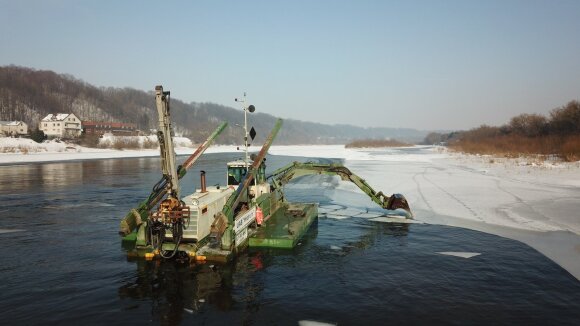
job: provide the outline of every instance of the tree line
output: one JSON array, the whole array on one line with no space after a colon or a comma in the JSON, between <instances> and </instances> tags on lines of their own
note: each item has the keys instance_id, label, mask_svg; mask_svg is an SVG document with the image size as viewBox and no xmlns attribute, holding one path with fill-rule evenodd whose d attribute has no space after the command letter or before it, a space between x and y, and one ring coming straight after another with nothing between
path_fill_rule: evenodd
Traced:
<instances>
[{"instance_id":1,"label":"tree line","mask_svg":"<svg viewBox=\"0 0 580 326\"><path fill-rule=\"evenodd\" d=\"M580 102L573 100L562 106L551 110L548 116L537 114L521 114L510 119L509 123L499 126L491 126L485 125L466 131L447 133L429 133L423 143L428 144L446 143L451 147L464 152L482 154L500 154L511 156L527 154L556 155L567 161L580 160Z\"/></svg>"}]
</instances>

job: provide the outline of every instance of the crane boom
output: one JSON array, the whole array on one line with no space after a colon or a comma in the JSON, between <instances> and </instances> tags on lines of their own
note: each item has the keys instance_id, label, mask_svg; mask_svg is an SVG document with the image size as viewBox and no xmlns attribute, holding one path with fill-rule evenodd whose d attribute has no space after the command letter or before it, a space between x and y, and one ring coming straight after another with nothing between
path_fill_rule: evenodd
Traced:
<instances>
[{"instance_id":1,"label":"crane boom","mask_svg":"<svg viewBox=\"0 0 580 326\"><path fill-rule=\"evenodd\" d=\"M150 210L162 200L168 194L168 178L166 178L164 172L164 175L158 183L153 188L148 198L139 204L139 206L131 210L120 223L120 235L125 236L129 234L139 225L148 218ZM177 179L181 179L186 175L187 171L207 149L215 139L227 126L227 122L222 122L212 133L183 164L178 167L176 171ZM163 108L161 108L161 112L163 113ZM170 131L166 134L170 135ZM160 91L163 93L161 88Z\"/></svg>"},{"instance_id":2,"label":"crane boom","mask_svg":"<svg viewBox=\"0 0 580 326\"><path fill-rule=\"evenodd\" d=\"M164 92L162 86L158 85L155 89L156 93L156 105L158 113L159 125L157 135L159 143L160 149L161 164L163 175L167 182L165 187L169 198L179 199L179 193L178 174L176 169L174 145L172 139L171 130L170 109L169 105L170 99L170 92L168 91Z\"/></svg>"},{"instance_id":3,"label":"crane boom","mask_svg":"<svg viewBox=\"0 0 580 326\"><path fill-rule=\"evenodd\" d=\"M179 166L177 170L178 178L181 179L187 172L187 171L207 149L211 144L216 137L225 129L228 124L227 122L222 122L208 137L205 142L201 144L198 148L183 164Z\"/></svg>"},{"instance_id":4,"label":"crane boom","mask_svg":"<svg viewBox=\"0 0 580 326\"><path fill-rule=\"evenodd\" d=\"M280 189L291 180L300 176L316 174L331 175L339 175L343 181L350 181L358 187L376 203L383 208L391 210L401 208L408 212L407 218L413 218L407 201L403 195L399 194L395 194L391 196L387 196L381 191L377 192L364 180L344 166L340 164L323 164L310 162L304 163L298 162L294 162L273 172L268 178L273 180L271 182L275 189Z\"/></svg>"}]
</instances>

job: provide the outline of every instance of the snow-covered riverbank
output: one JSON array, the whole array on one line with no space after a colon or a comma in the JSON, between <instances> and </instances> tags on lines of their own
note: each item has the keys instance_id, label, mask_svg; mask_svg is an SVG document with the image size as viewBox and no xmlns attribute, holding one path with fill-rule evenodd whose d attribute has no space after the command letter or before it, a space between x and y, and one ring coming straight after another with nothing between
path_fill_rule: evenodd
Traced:
<instances>
[{"instance_id":1,"label":"snow-covered riverbank","mask_svg":"<svg viewBox=\"0 0 580 326\"><path fill-rule=\"evenodd\" d=\"M530 161L525 159L502 159L449 153L442 148L430 147L417 147L402 149L346 149L340 145L330 146L272 146L269 154L308 157L343 159L351 170L367 180L371 186L386 193L403 193L408 200L418 222L447 225L477 230L521 241L541 252L559 264L580 280L580 162L566 163ZM26 153L0 153L0 164L18 164L40 162L93 159L158 156L158 150L131 150L91 149L51 144L47 144L46 150ZM236 146L211 146L206 153L237 152ZM339 185L343 190L361 193L354 185L344 182ZM177 147L178 154L189 154L194 151L194 147ZM259 147L253 147L251 151L258 151Z\"/></svg>"},{"instance_id":2,"label":"snow-covered riverbank","mask_svg":"<svg viewBox=\"0 0 580 326\"><path fill-rule=\"evenodd\" d=\"M30 139L22 138L0 137L0 164L13 164L78 160L117 158L159 156L159 149L134 149L118 150L110 148L93 148L85 147L57 140L52 140L41 143L37 143ZM188 154L194 151L194 146L189 139L180 137L174 138L177 154ZM102 139L107 147L112 147L110 139L106 138ZM141 141L154 139L154 136L144 136L139 138Z\"/></svg>"}]
</instances>

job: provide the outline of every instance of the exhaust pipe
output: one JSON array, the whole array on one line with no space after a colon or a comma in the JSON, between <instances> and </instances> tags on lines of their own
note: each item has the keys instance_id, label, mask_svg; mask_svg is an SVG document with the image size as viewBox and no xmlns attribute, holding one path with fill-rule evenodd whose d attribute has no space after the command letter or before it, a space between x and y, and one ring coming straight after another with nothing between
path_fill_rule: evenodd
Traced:
<instances>
[{"instance_id":1,"label":"exhaust pipe","mask_svg":"<svg viewBox=\"0 0 580 326\"><path fill-rule=\"evenodd\" d=\"M207 192L206 185L206 175L205 177L206 172L202 170L200 173L201 185L201 193L205 193Z\"/></svg>"}]
</instances>

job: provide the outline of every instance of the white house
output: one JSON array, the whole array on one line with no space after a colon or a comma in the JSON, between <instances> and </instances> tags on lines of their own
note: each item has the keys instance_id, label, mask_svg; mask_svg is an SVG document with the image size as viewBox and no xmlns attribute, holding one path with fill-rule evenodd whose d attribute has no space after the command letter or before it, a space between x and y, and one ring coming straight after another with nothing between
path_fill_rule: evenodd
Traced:
<instances>
[{"instance_id":1,"label":"white house","mask_svg":"<svg viewBox=\"0 0 580 326\"><path fill-rule=\"evenodd\" d=\"M54 138L58 137L63 138L73 138L77 137L81 135L81 120L73 114L60 113L58 114L50 114L43 118L39 124L39 129L43 131L49 138Z\"/></svg>"},{"instance_id":2,"label":"white house","mask_svg":"<svg viewBox=\"0 0 580 326\"><path fill-rule=\"evenodd\" d=\"M28 134L28 125L25 123L21 121L0 121L0 134L10 135L8 136L24 135Z\"/></svg>"}]
</instances>

